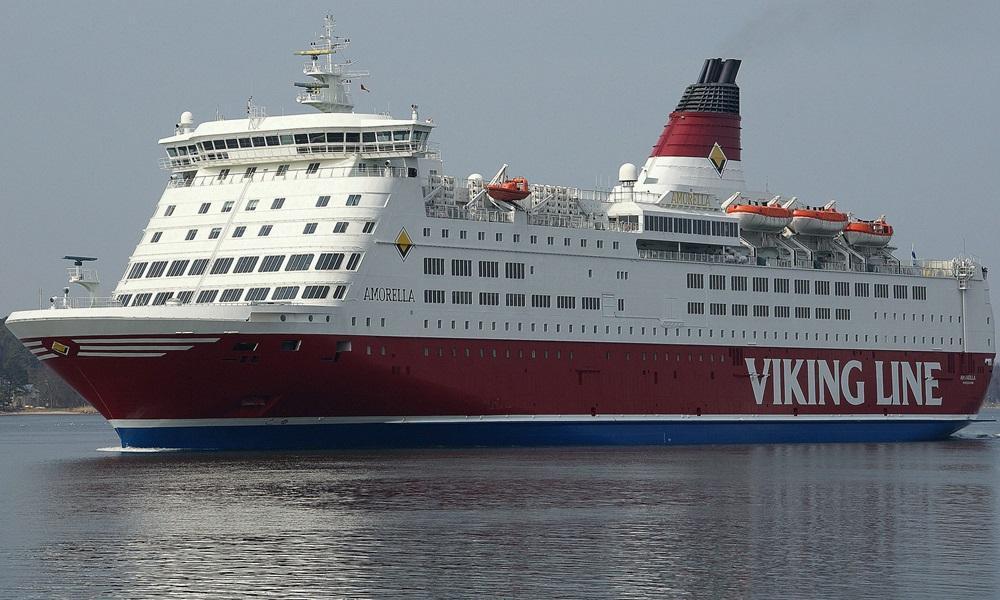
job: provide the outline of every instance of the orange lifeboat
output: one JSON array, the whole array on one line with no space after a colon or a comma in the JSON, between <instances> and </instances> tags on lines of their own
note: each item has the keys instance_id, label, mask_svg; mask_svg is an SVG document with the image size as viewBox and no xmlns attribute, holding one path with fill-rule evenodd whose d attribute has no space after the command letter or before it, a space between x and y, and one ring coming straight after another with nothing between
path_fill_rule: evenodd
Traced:
<instances>
[{"instance_id":1,"label":"orange lifeboat","mask_svg":"<svg viewBox=\"0 0 1000 600\"><path fill-rule=\"evenodd\" d=\"M832 202L824 207L808 207L798 208L793 211L790 228L797 234L827 237L833 237L845 229L849 220L847 214L836 210Z\"/></svg>"},{"instance_id":2,"label":"orange lifeboat","mask_svg":"<svg viewBox=\"0 0 1000 600\"><path fill-rule=\"evenodd\" d=\"M853 246L864 246L879 247L886 246L889 242L893 234L893 228L885 220L884 216L872 221L856 220L849 223L844 230L844 236L847 242Z\"/></svg>"},{"instance_id":3,"label":"orange lifeboat","mask_svg":"<svg viewBox=\"0 0 1000 600\"><path fill-rule=\"evenodd\" d=\"M512 202L522 200L531 194L531 191L527 179L523 177L516 177L499 183L495 183L487 185L487 192L491 198L499 201Z\"/></svg>"},{"instance_id":4,"label":"orange lifeboat","mask_svg":"<svg viewBox=\"0 0 1000 600\"><path fill-rule=\"evenodd\" d=\"M742 203L740 204L731 204L726 207L726 213L735 216L739 221L741 229L751 231L774 232L780 232L792 222L793 210L778 205L751 203Z\"/></svg>"}]
</instances>

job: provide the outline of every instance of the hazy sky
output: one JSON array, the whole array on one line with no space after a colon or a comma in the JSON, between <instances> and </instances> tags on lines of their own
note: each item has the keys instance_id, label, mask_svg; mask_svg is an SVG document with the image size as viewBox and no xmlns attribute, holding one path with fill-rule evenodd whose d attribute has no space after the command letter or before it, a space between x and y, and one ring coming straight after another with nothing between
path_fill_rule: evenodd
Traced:
<instances>
[{"instance_id":1,"label":"hazy sky","mask_svg":"<svg viewBox=\"0 0 1000 600\"><path fill-rule=\"evenodd\" d=\"M162 154L155 141L170 134L180 112L191 109L197 122L222 115L239 118L250 94L272 114L301 112L291 82L302 79L300 58L291 55L321 30L321 16L332 9L360 67L371 71L370 94L356 95L357 111L386 110L405 117L412 102L439 125L431 139L441 144L448 173L463 177L474 171L490 175L504 162L534 182L592 187L613 180L621 162L643 163L684 87L697 78L704 57L742 57L743 162L750 187L798 197L809 204L835 200L864 219L886 214L895 228L900 255L907 256L912 242L920 257L951 257L966 250L999 268L996 166L1000 57L996 36L999 2L616 2L607 4L566 2L246 2L7 2L0 9L0 114L6 115L0 153L4 167L0 187L0 314L37 306L40 288L45 298L65 286L63 254L95 255L109 296L169 176L155 164Z\"/></svg>"}]
</instances>

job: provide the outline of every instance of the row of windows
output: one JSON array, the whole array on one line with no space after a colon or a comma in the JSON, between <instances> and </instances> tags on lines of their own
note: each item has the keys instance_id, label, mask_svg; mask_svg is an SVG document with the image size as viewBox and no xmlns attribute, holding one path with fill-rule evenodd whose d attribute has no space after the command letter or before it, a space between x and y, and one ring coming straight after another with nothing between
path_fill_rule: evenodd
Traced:
<instances>
[{"instance_id":1,"label":"row of windows","mask_svg":"<svg viewBox=\"0 0 1000 600\"><path fill-rule=\"evenodd\" d=\"M736 304L728 305L724 303L709 303L709 314L713 316L727 316L727 305L733 316L749 316L749 307L745 304ZM691 315L705 315L705 303L699 302L687 302L687 312ZM767 305L752 305L752 313L754 317L771 317L771 307ZM791 314L790 306L774 306L773 316L777 318L790 318ZM795 318L806 319L811 318L811 307L795 307ZM830 319L831 308L815 308L815 319ZM850 309L843 309L837 308L835 314L837 320L850 320Z\"/></svg>"},{"instance_id":2,"label":"row of windows","mask_svg":"<svg viewBox=\"0 0 1000 600\"><path fill-rule=\"evenodd\" d=\"M224 150L232 150L291 145L362 143L378 143L407 142L411 140L418 143L426 140L430 132L418 130L395 130L393 131L367 131L363 132L341 131L300 133L205 140L190 145L166 147L166 151L170 157L194 155L205 152Z\"/></svg>"},{"instance_id":3,"label":"row of windows","mask_svg":"<svg viewBox=\"0 0 1000 600\"><path fill-rule=\"evenodd\" d=\"M251 256L218 258L211 262L210 275L228 274L231 269L233 273L278 272L284 264L284 271L305 271L311 267L316 254L295 254L288 257L287 264L285 255ZM194 260L184 259L169 261L137 262L132 264L125 279L153 278L162 277L165 272L167 277L204 275L211 259L203 258ZM362 258L362 253L351 253L348 258L347 253L321 253L315 263L315 270L340 270L347 256L347 261L345 269L351 271L356 270Z\"/></svg>"},{"instance_id":4,"label":"row of windows","mask_svg":"<svg viewBox=\"0 0 1000 600\"><path fill-rule=\"evenodd\" d=\"M728 279L729 286L732 291L748 291L748 280L752 280L752 288L754 292L767 293L772 280L766 277L752 277L732 275ZM816 295L831 295L831 281L813 281L797 278L794 282L795 294L807 295L811 292ZM854 297L870 297L871 285L874 285L876 298L889 298L889 284L873 284L857 282L854 285ZM709 290L727 290L727 276L714 274L709 276ZM699 273L687 273L687 289L704 289L704 275ZM851 295L851 286L849 282L834 282L833 291L835 296L846 297ZM774 293L789 293L789 279L781 278L773 278L773 289ZM907 299L912 286L902 285L893 285L892 290L894 299ZM926 286L916 286L912 287L912 298L916 300L926 300Z\"/></svg>"},{"instance_id":5,"label":"row of windows","mask_svg":"<svg viewBox=\"0 0 1000 600\"><path fill-rule=\"evenodd\" d=\"M280 286L273 288L268 287L234 288L219 290L202 290L194 300L195 303L232 302L266 302L270 295L270 301L283 301L296 299L302 289L301 299L306 300L326 299L331 293L331 285L308 285L306 286ZM194 291L180 291L176 293L169 291L156 293L121 294L117 296L117 301L123 306L163 305L173 299L182 304L191 303ZM343 299L347 290L347 285L338 285L333 288L332 299Z\"/></svg>"},{"instance_id":6,"label":"row of windows","mask_svg":"<svg viewBox=\"0 0 1000 600\"><path fill-rule=\"evenodd\" d=\"M445 258L425 257L423 262L425 275L445 275ZM473 262L468 259L451 259L451 275L456 276L471 277L473 272L472 266ZM499 278L499 261L478 261L478 273L481 278ZM506 279L525 279L525 264L516 262L506 262L504 272Z\"/></svg>"},{"instance_id":7,"label":"row of windows","mask_svg":"<svg viewBox=\"0 0 1000 600\"><path fill-rule=\"evenodd\" d=\"M739 237L738 223L734 222L659 216L644 215L644 230L649 231L657 231L661 232L716 236L723 237Z\"/></svg>"},{"instance_id":8,"label":"row of windows","mask_svg":"<svg viewBox=\"0 0 1000 600\"><path fill-rule=\"evenodd\" d=\"M505 293L504 298L504 305L510 307L526 307L527 294L522 293ZM499 292L478 292L478 304L484 306L499 306L501 297ZM473 291L453 291L451 295L451 304L468 305L473 304ZM534 308L552 308L551 295L541 294L530 294L530 305ZM446 294L444 290L424 290L424 303L439 304L445 303ZM556 307L562 309L576 309L576 296L556 296ZM597 297L581 297L581 307L586 310L599 310L601 298Z\"/></svg>"},{"instance_id":9,"label":"row of windows","mask_svg":"<svg viewBox=\"0 0 1000 600\"><path fill-rule=\"evenodd\" d=\"M468 239L468 230L459 230L459 239L464 240ZM431 237L431 227L424 227L422 233L423 237ZM450 229L441 229L441 238L445 239L449 238ZM482 231L477 232L478 241L485 241L486 237L486 233ZM504 240L502 231L495 233L495 241L501 242ZM571 246L573 238L563 237L563 246ZM514 243L521 243L521 234L514 233L512 239ZM530 235L529 240L530 244L538 244L538 235ZM547 245L555 245L556 236L547 236ZM604 248L604 240L596 240L596 246L599 250ZM584 238L579 239L580 247L586 248L588 240ZM620 241L612 241L612 248L616 250L620 249Z\"/></svg>"},{"instance_id":10,"label":"row of windows","mask_svg":"<svg viewBox=\"0 0 1000 600\"><path fill-rule=\"evenodd\" d=\"M347 196L344 206L359 206L361 199L361 194L352 194ZM280 197L272 200L270 207L273 210L278 210L283 208L285 204L286 198ZM329 206L331 197L330 195L318 196L315 207L324 207ZM244 210L248 212L256 211L259 205L260 199L249 199ZM221 213L228 213L233 211L236 202L231 200L222 202ZM211 211L212 202L205 202L200 204L197 214L207 214ZM176 205L167 205L164 210L163 216L167 217L175 215Z\"/></svg>"},{"instance_id":11,"label":"row of windows","mask_svg":"<svg viewBox=\"0 0 1000 600\"><path fill-rule=\"evenodd\" d=\"M269 224L265 224L260 226L257 233L258 237L264 237L269 236L273 229L273 225ZM337 222L334 226L333 233L346 233L349 226L349 222ZM302 234L313 234L317 231L318 223L314 222L305 224ZM242 225L234 228L232 234L232 238L240 238L244 237L247 227ZM368 221L363 223L362 234L368 234L373 233L375 228L375 222ZM216 227L209 230L208 239L218 239L221 235L222 227ZM185 241L191 241L197 239L198 229L191 229L186 232ZM150 243L158 243L162 238L162 231L158 231L153 233L150 239Z\"/></svg>"}]
</instances>

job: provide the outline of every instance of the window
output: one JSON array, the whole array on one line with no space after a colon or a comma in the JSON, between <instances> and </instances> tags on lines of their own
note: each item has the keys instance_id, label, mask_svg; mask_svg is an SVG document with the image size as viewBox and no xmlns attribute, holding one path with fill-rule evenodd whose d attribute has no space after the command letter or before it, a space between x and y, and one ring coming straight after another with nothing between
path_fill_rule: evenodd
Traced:
<instances>
[{"instance_id":1,"label":"window","mask_svg":"<svg viewBox=\"0 0 1000 600\"><path fill-rule=\"evenodd\" d=\"M320 254L315 266L315 270L339 270L344 258L344 253L324 253Z\"/></svg>"},{"instance_id":2,"label":"window","mask_svg":"<svg viewBox=\"0 0 1000 600\"><path fill-rule=\"evenodd\" d=\"M857 297L869 297L869 283L855 283L854 288L854 295Z\"/></svg>"},{"instance_id":3,"label":"window","mask_svg":"<svg viewBox=\"0 0 1000 600\"><path fill-rule=\"evenodd\" d=\"M452 291L452 304L460 304L471 305L473 302L472 292L468 291Z\"/></svg>"},{"instance_id":4,"label":"window","mask_svg":"<svg viewBox=\"0 0 1000 600\"><path fill-rule=\"evenodd\" d=\"M232 265L234 259L230 257L222 258L216 259L213 263L209 274L224 274L228 273Z\"/></svg>"},{"instance_id":5,"label":"window","mask_svg":"<svg viewBox=\"0 0 1000 600\"><path fill-rule=\"evenodd\" d=\"M815 308L815 319L830 320L830 308Z\"/></svg>"},{"instance_id":6,"label":"window","mask_svg":"<svg viewBox=\"0 0 1000 600\"><path fill-rule=\"evenodd\" d=\"M277 169L276 176L281 177L285 176L290 165L286 164L281 164L283 165L279 165Z\"/></svg>"},{"instance_id":7,"label":"window","mask_svg":"<svg viewBox=\"0 0 1000 600\"><path fill-rule=\"evenodd\" d=\"M817 295L830 295L830 282L826 281L818 281L818 280L814 282L814 293Z\"/></svg>"},{"instance_id":8,"label":"window","mask_svg":"<svg viewBox=\"0 0 1000 600\"><path fill-rule=\"evenodd\" d=\"M168 205L165 210L164 212L164 216L170 216L174 213L176 206L174 205Z\"/></svg>"},{"instance_id":9,"label":"window","mask_svg":"<svg viewBox=\"0 0 1000 600\"><path fill-rule=\"evenodd\" d=\"M260 267L259 272L276 272L280 269L284 261L285 255L270 255L264 257Z\"/></svg>"},{"instance_id":10,"label":"window","mask_svg":"<svg viewBox=\"0 0 1000 600\"><path fill-rule=\"evenodd\" d=\"M166 268L167 261L155 261L150 264L150 267L146 275L147 278L153 278L160 277L164 272Z\"/></svg>"},{"instance_id":11,"label":"window","mask_svg":"<svg viewBox=\"0 0 1000 600\"><path fill-rule=\"evenodd\" d=\"M244 180L253 178L256 172L257 168L256 166L251 166L246 169L243 175ZM219 300L222 301L224 300Z\"/></svg>"},{"instance_id":12,"label":"window","mask_svg":"<svg viewBox=\"0 0 1000 600\"><path fill-rule=\"evenodd\" d=\"M320 166L320 162L313 162L308 165L306 171L306 175L317 173Z\"/></svg>"},{"instance_id":13,"label":"window","mask_svg":"<svg viewBox=\"0 0 1000 600\"><path fill-rule=\"evenodd\" d=\"M810 293L810 285L808 280L796 279L794 285L796 294L800 294L807 295Z\"/></svg>"},{"instance_id":14,"label":"window","mask_svg":"<svg viewBox=\"0 0 1000 600\"><path fill-rule=\"evenodd\" d=\"M359 253L352 253L348 260L346 267L347 270L356 270L360 261L362 255Z\"/></svg>"},{"instance_id":15,"label":"window","mask_svg":"<svg viewBox=\"0 0 1000 600\"><path fill-rule=\"evenodd\" d=\"M197 298L196 303L210 303L214 302L218 294L218 290L204 290L199 293Z\"/></svg>"},{"instance_id":16,"label":"window","mask_svg":"<svg viewBox=\"0 0 1000 600\"><path fill-rule=\"evenodd\" d=\"M134 279L141 278L145 271L148 264L147 262L138 262L133 264L127 276L127 279Z\"/></svg>"},{"instance_id":17,"label":"window","mask_svg":"<svg viewBox=\"0 0 1000 600\"><path fill-rule=\"evenodd\" d=\"M281 197L273 199L271 206L271 210L277 210L282 208L285 202L285 198Z\"/></svg>"},{"instance_id":18,"label":"window","mask_svg":"<svg viewBox=\"0 0 1000 600\"><path fill-rule=\"evenodd\" d=\"M241 288L234 288L232 289L225 289L222 293L219 299L220 302L237 302L241 299L244 290Z\"/></svg>"},{"instance_id":19,"label":"window","mask_svg":"<svg viewBox=\"0 0 1000 600\"><path fill-rule=\"evenodd\" d=\"M222 213L226 213L231 212L234 206L235 202L233 201L225 201L221 210Z\"/></svg>"},{"instance_id":20,"label":"window","mask_svg":"<svg viewBox=\"0 0 1000 600\"><path fill-rule=\"evenodd\" d=\"M308 254L295 254L291 255L285 268L285 271L301 271L308 270L314 257L314 254L310 253Z\"/></svg>"},{"instance_id":21,"label":"window","mask_svg":"<svg viewBox=\"0 0 1000 600\"><path fill-rule=\"evenodd\" d=\"M177 299L183 304L191 303L190 302L194 292L192 291L180 291L177 295Z\"/></svg>"},{"instance_id":22,"label":"window","mask_svg":"<svg viewBox=\"0 0 1000 600\"><path fill-rule=\"evenodd\" d=\"M893 285L893 295L894 299L907 299L908 295L908 286L904 285Z\"/></svg>"},{"instance_id":23,"label":"window","mask_svg":"<svg viewBox=\"0 0 1000 600\"><path fill-rule=\"evenodd\" d=\"M479 276L482 277L497 278L499 275L498 261L479 261Z\"/></svg>"},{"instance_id":24,"label":"window","mask_svg":"<svg viewBox=\"0 0 1000 600\"><path fill-rule=\"evenodd\" d=\"M613 241L612 245L614 250L618 250L620 245L618 241Z\"/></svg>"},{"instance_id":25,"label":"window","mask_svg":"<svg viewBox=\"0 0 1000 600\"><path fill-rule=\"evenodd\" d=\"M211 204L212 203L202 203L198 211L198 214L206 214L210 210Z\"/></svg>"},{"instance_id":26,"label":"window","mask_svg":"<svg viewBox=\"0 0 1000 600\"><path fill-rule=\"evenodd\" d=\"M585 310L600 310L601 306L601 299L598 297L581 297L581 308Z\"/></svg>"},{"instance_id":27,"label":"window","mask_svg":"<svg viewBox=\"0 0 1000 600\"><path fill-rule=\"evenodd\" d=\"M162 232L154 232L150 240L150 243L155 243L159 242L162 236Z\"/></svg>"},{"instance_id":28,"label":"window","mask_svg":"<svg viewBox=\"0 0 1000 600\"><path fill-rule=\"evenodd\" d=\"M441 258L435 258L425 257L423 261L425 275L445 275L445 259Z\"/></svg>"},{"instance_id":29,"label":"window","mask_svg":"<svg viewBox=\"0 0 1000 600\"><path fill-rule=\"evenodd\" d=\"M330 286L324 285L313 285L311 286L306 286L303 291L302 299L324 299L328 297L330 290Z\"/></svg>"},{"instance_id":30,"label":"window","mask_svg":"<svg viewBox=\"0 0 1000 600\"><path fill-rule=\"evenodd\" d=\"M327 196L319 196L316 203L315 207L327 207L329 204L330 196L326 195Z\"/></svg>"},{"instance_id":31,"label":"window","mask_svg":"<svg viewBox=\"0 0 1000 600\"><path fill-rule=\"evenodd\" d=\"M151 295L150 293L141 293L136 295L134 302L133 301L132 306L144 306L148 305L150 301Z\"/></svg>"},{"instance_id":32,"label":"window","mask_svg":"<svg viewBox=\"0 0 1000 600\"><path fill-rule=\"evenodd\" d=\"M687 310L688 314L697 315L703 315L705 310L704 303L700 302L688 302L687 306Z\"/></svg>"},{"instance_id":33,"label":"window","mask_svg":"<svg viewBox=\"0 0 1000 600\"><path fill-rule=\"evenodd\" d=\"M315 233L317 229L318 223L307 223L304 228L303 234L311 234Z\"/></svg>"},{"instance_id":34,"label":"window","mask_svg":"<svg viewBox=\"0 0 1000 600\"><path fill-rule=\"evenodd\" d=\"M361 196L360 194L353 194L349 195L346 201L346 206L357 206L360 204Z\"/></svg>"},{"instance_id":35,"label":"window","mask_svg":"<svg viewBox=\"0 0 1000 600\"><path fill-rule=\"evenodd\" d=\"M576 300L576 296L557 296L557 308L564 309L575 309Z\"/></svg>"},{"instance_id":36,"label":"window","mask_svg":"<svg viewBox=\"0 0 1000 600\"><path fill-rule=\"evenodd\" d=\"M850 309L837 308L835 312L835 316L836 320L850 320Z\"/></svg>"},{"instance_id":37,"label":"window","mask_svg":"<svg viewBox=\"0 0 1000 600\"><path fill-rule=\"evenodd\" d=\"M228 168L224 168L219 171L217 178L218 181L223 181L227 179L230 173L230 169Z\"/></svg>"},{"instance_id":38,"label":"window","mask_svg":"<svg viewBox=\"0 0 1000 600\"><path fill-rule=\"evenodd\" d=\"M441 238L445 239L449 237L449 230L447 229L442 229L441 232Z\"/></svg>"},{"instance_id":39,"label":"window","mask_svg":"<svg viewBox=\"0 0 1000 600\"><path fill-rule=\"evenodd\" d=\"M730 285L732 291L747 291L747 276L732 276L731 279L731 287Z\"/></svg>"},{"instance_id":40,"label":"window","mask_svg":"<svg viewBox=\"0 0 1000 600\"><path fill-rule=\"evenodd\" d=\"M188 274L190 276L203 274L205 271L209 262L209 259L197 259L192 262L190 270Z\"/></svg>"},{"instance_id":41,"label":"window","mask_svg":"<svg viewBox=\"0 0 1000 600\"><path fill-rule=\"evenodd\" d=\"M687 288L692 289L700 289L704 288L704 274L687 273ZM704 314L703 313L696 313L698 314Z\"/></svg>"},{"instance_id":42,"label":"window","mask_svg":"<svg viewBox=\"0 0 1000 600\"><path fill-rule=\"evenodd\" d=\"M731 304L731 314L735 317L740 316L744 316L744 317L748 315L748 306L744 304Z\"/></svg>"},{"instance_id":43,"label":"window","mask_svg":"<svg viewBox=\"0 0 1000 600\"><path fill-rule=\"evenodd\" d=\"M255 211L259 203L259 199L252 199L248 201L248 202L245 209L247 211Z\"/></svg>"},{"instance_id":44,"label":"window","mask_svg":"<svg viewBox=\"0 0 1000 600\"><path fill-rule=\"evenodd\" d=\"M375 226L375 221L365 221L362 232L364 234L370 234L374 232Z\"/></svg>"},{"instance_id":45,"label":"window","mask_svg":"<svg viewBox=\"0 0 1000 600\"><path fill-rule=\"evenodd\" d=\"M348 226L348 222L337 222L334 227L333 233L343 233L347 231Z\"/></svg>"},{"instance_id":46,"label":"window","mask_svg":"<svg viewBox=\"0 0 1000 600\"><path fill-rule=\"evenodd\" d=\"M710 275L709 280L709 288L712 290L726 290L726 277L723 275Z\"/></svg>"},{"instance_id":47,"label":"window","mask_svg":"<svg viewBox=\"0 0 1000 600\"><path fill-rule=\"evenodd\" d=\"M221 227L216 227L211 229L208 238L211 239L216 239L220 237L222 231Z\"/></svg>"},{"instance_id":48,"label":"window","mask_svg":"<svg viewBox=\"0 0 1000 600\"><path fill-rule=\"evenodd\" d=\"M727 312L727 305L723 303L711 303L709 307L709 311L710 315L717 316L726 316Z\"/></svg>"},{"instance_id":49,"label":"window","mask_svg":"<svg viewBox=\"0 0 1000 600\"><path fill-rule=\"evenodd\" d=\"M463 276L467 277L472 276L472 269L471 267L472 261L468 259L451 259L451 274L454 276Z\"/></svg>"},{"instance_id":50,"label":"window","mask_svg":"<svg viewBox=\"0 0 1000 600\"><path fill-rule=\"evenodd\" d=\"M788 279L780 278L776 278L774 281L774 293L789 293L790 288Z\"/></svg>"},{"instance_id":51,"label":"window","mask_svg":"<svg viewBox=\"0 0 1000 600\"><path fill-rule=\"evenodd\" d=\"M427 303L443 304L445 301L445 292L442 290L424 290L424 302Z\"/></svg>"},{"instance_id":52,"label":"window","mask_svg":"<svg viewBox=\"0 0 1000 600\"><path fill-rule=\"evenodd\" d=\"M778 318L790 318L790 307L786 306L774 306L774 316Z\"/></svg>"},{"instance_id":53,"label":"window","mask_svg":"<svg viewBox=\"0 0 1000 600\"><path fill-rule=\"evenodd\" d=\"M834 292L836 296L850 296L850 284L847 282L835 282L834 287Z\"/></svg>"},{"instance_id":54,"label":"window","mask_svg":"<svg viewBox=\"0 0 1000 600\"><path fill-rule=\"evenodd\" d=\"M339 285L334 289L333 299L343 299L346 293L347 286L343 285Z\"/></svg>"},{"instance_id":55,"label":"window","mask_svg":"<svg viewBox=\"0 0 1000 600\"><path fill-rule=\"evenodd\" d=\"M244 235L246 230L246 226L239 226L234 229L232 236L234 238L240 238Z\"/></svg>"},{"instance_id":56,"label":"window","mask_svg":"<svg viewBox=\"0 0 1000 600\"><path fill-rule=\"evenodd\" d=\"M811 315L811 307L795 307L795 318L800 319L809 319Z\"/></svg>"},{"instance_id":57,"label":"window","mask_svg":"<svg viewBox=\"0 0 1000 600\"><path fill-rule=\"evenodd\" d=\"M754 277L752 284L754 292L760 292L765 293L769 291L768 289L769 279L765 277Z\"/></svg>"},{"instance_id":58,"label":"window","mask_svg":"<svg viewBox=\"0 0 1000 600\"><path fill-rule=\"evenodd\" d=\"M769 317L769 305L753 305L753 317Z\"/></svg>"},{"instance_id":59,"label":"window","mask_svg":"<svg viewBox=\"0 0 1000 600\"><path fill-rule=\"evenodd\" d=\"M268 236L272 230L272 225L268 224L269 225L262 225L258 232L258 236L261 237Z\"/></svg>"},{"instance_id":60,"label":"window","mask_svg":"<svg viewBox=\"0 0 1000 600\"><path fill-rule=\"evenodd\" d=\"M927 292L926 286L913 286L913 299L918 300L925 301L927 298L926 292Z\"/></svg>"},{"instance_id":61,"label":"window","mask_svg":"<svg viewBox=\"0 0 1000 600\"><path fill-rule=\"evenodd\" d=\"M505 277L509 279L525 279L525 274L524 263L505 263Z\"/></svg>"},{"instance_id":62,"label":"window","mask_svg":"<svg viewBox=\"0 0 1000 600\"><path fill-rule=\"evenodd\" d=\"M550 308L550 295L545 295L533 294L532 297L532 304L531 304L533 308Z\"/></svg>"},{"instance_id":63,"label":"window","mask_svg":"<svg viewBox=\"0 0 1000 600\"><path fill-rule=\"evenodd\" d=\"M499 305L499 293L495 292L479 292L479 304L482 305L495 306Z\"/></svg>"},{"instance_id":64,"label":"window","mask_svg":"<svg viewBox=\"0 0 1000 600\"><path fill-rule=\"evenodd\" d=\"M190 241L195 239L197 234L198 229L192 229L187 232L185 239L186 241Z\"/></svg>"},{"instance_id":65,"label":"window","mask_svg":"<svg viewBox=\"0 0 1000 600\"><path fill-rule=\"evenodd\" d=\"M167 272L167 277L171 277L182 276L187 269L190 261L188 260L176 260L171 263L170 267Z\"/></svg>"},{"instance_id":66,"label":"window","mask_svg":"<svg viewBox=\"0 0 1000 600\"><path fill-rule=\"evenodd\" d=\"M266 300L271 288L263 287L259 287L257 288L251 288L247 290L246 299L247 302L261 302Z\"/></svg>"},{"instance_id":67,"label":"window","mask_svg":"<svg viewBox=\"0 0 1000 600\"><path fill-rule=\"evenodd\" d=\"M245 256L239 258L236 262L233 272L236 273L250 273L254 271L260 257L254 256Z\"/></svg>"},{"instance_id":68,"label":"window","mask_svg":"<svg viewBox=\"0 0 1000 600\"><path fill-rule=\"evenodd\" d=\"M299 286L283 286L275 288L273 295L272 296L272 300L288 300L297 298Z\"/></svg>"},{"instance_id":69,"label":"window","mask_svg":"<svg viewBox=\"0 0 1000 600\"><path fill-rule=\"evenodd\" d=\"M875 284L874 295L875 298L889 298L888 289L888 284Z\"/></svg>"}]
</instances>

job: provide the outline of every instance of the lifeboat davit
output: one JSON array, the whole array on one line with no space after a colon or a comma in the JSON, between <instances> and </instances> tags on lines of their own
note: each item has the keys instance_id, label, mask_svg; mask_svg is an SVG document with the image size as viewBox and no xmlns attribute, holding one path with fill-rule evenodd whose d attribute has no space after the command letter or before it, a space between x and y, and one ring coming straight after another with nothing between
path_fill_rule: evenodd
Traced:
<instances>
[{"instance_id":1,"label":"lifeboat davit","mask_svg":"<svg viewBox=\"0 0 1000 600\"><path fill-rule=\"evenodd\" d=\"M532 194L527 179L522 177L515 177L517 178L508 179L499 183L492 183L486 186L488 195L495 200L507 202L513 202L521 200Z\"/></svg>"},{"instance_id":2,"label":"lifeboat davit","mask_svg":"<svg viewBox=\"0 0 1000 600\"><path fill-rule=\"evenodd\" d=\"M827 237L832 237L843 231L847 225L849 220L847 214L836 210L835 206L832 202L823 207L804 207L793 210L790 228L797 234Z\"/></svg>"},{"instance_id":3,"label":"lifeboat davit","mask_svg":"<svg viewBox=\"0 0 1000 600\"><path fill-rule=\"evenodd\" d=\"M893 228L885 220L884 216L872 221L855 220L849 223L844 230L844 237L849 245L856 246L883 247L889 243L893 234Z\"/></svg>"},{"instance_id":4,"label":"lifeboat davit","mask_svg":"<svg viewBox=\"0 0 1000 600\"><path fill-rule=\"evenodd\" d=\"M738 219L741 229L750 231L771 232L780 232L791 223L793 216L793 211L779 205L745 203L741 204L731 204L726 207L726 213L734 216Z\"/></svg>"}]
</instances>

